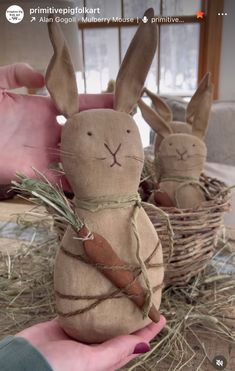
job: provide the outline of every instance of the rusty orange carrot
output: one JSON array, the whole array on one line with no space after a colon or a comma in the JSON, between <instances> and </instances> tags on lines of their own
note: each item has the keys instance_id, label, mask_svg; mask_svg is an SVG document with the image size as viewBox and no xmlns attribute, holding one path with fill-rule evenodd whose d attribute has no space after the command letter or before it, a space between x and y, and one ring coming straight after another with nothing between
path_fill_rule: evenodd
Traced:
<instances>
[{"instance_id":1,"label":"rusty orange carrot","mask_svg":"<svg viewBox=\"0 0 235 371\"><path fill-rule=\"evenodd\" d=\"M116 287L121 289L128 295L130 295L130 299L141 309L144 307L146 294L140 283L136 280L134 275L131 271L124 269L119 266L127 264L122 260L121 260L115 252L112 247L106 239L100 235L96 233L91 234L95 237L92 239L88 239L83 241L84 249L90 261L95 264L100 264L106 266L114 267L113 269L98 268L106 278L108 278ZM153 303L148 314L149 318L154 322L158 322L160 318L160 313L156 308ZM89 232L87 228L84 226L78 233L79 237L85 239ZM115 269L115 266L120 268Z\"/></svg>"}]
</instances>

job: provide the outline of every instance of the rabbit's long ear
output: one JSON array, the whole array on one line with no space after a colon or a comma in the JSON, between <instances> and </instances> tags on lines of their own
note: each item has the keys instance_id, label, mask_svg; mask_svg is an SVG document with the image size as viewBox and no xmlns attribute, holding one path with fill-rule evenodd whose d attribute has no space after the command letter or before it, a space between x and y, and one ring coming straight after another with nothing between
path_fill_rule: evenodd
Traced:
<instances>
[{"instance_id":1,"label":"rabbit's long ear","mask_svg":"<svg viewBox=\"0 0 235 371\"><path fill-rule=\"evenodd\" d=\"M169 106L159 97L150 91L146 88L145 87L143 91L148 95L152 102L154 108L159 115L163 118L165 122L169 123L172 122L173 117L172 112Z\"/></svg>"},{"instance_id":2,"label":"rabbit's long ear","mask_svg":"<svg viewBox=\"0 0 235 371\"><path fill-rule=\"evenodd\" d=\"M56 106L61 113L67 118L71 116L79 110L78 103L78 95L75 74L68 48L64 37L61 29L53 17L53 21L48 23L48 29L51 42L54 50L54 54L51 60L47 69L46 76L46 85L49 92Z\"/></svg>"},{"instance_id":3,"label":"rabbit's long ear","mask_svg":"<svg viewBox=\"0 0 235 371\"><path fill-rule=\"evenodd\" d=\"M145 120L156 133L160 135L164 138L173 133L172 129L171 128L167 122L156 112L150 107L143 102L144 101L140 99L138 102L142 115Z\"/></svg>"},{"instance_id":4,"label":"rabbit's long ear","mask_svg":"<svg viewBox=\"0 0 235 371\"><path fill-rule=\"evenodd\" d=\"M209 88L211 84L211 74L208 72L203 78L199 84L199 85L196 91L188 104L186 111L186 121L187 123L192 125L193 123L194 117L196 113L199 108L201 100L202 100L204 95L207 91Z\"/></svg>"},{"instance_id":5,"label":"rabbit's long ear","mask_svg":"<svg viewBox=\"0 0 235 371\"><path fill-rule=\"evenodd\" d=\"M127 51L117 76L114 103L114 109L128 113L132 112L133 109L141 95L144 84L156 50L158 34L157 31L157 27L155 23L151 23L151 18L155 16L152 7L145 12L144 16L150 20L146 23L143 23L142 21Z\"/></svg>"},{"instance_id":6,"label":"rabbit's long ear","mask_svg":"<svg viewBox=\"0 0 235 371\"><path fill-rule=\"evenodd\" d=\"M196 136L201 139L205 137L207 130L209 119L210 112L213 99L213 85L211 84L206 90L203 94L203 96L201 100L200 101L199 106L195 114L192 125L192 134Z\"/></svg>"}]
</instances>

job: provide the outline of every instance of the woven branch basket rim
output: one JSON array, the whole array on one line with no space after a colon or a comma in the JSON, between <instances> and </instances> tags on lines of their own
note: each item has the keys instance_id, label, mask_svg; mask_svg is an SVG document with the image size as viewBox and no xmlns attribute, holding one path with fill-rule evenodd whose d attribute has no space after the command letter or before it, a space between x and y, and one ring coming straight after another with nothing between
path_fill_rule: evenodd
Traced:
<instances>
[{"instance_id":1,"label":"woven branch basket rim","mask_svg":"<svg viewBox=\"0 0 235 371\"><path fill-rule=\"evenodd\" d=\"M163 211L171 213L171 215L178 215L182 216L185 214L189 214L190 212L194 214L203 212L206 210L220 207L227 206L231 198L231 190L226 183L215 178L210 177L203 174L201 178L202 183L206 179L207 183L211 184L216 181L217 188L219 185L220 187L220 191L218 192L219 198L215 195L214 199L205 201L201 203L198 207L194 208L180 209L174 206L175 207L160 207ZM150 204L152 209L155 207L155 206L156 205ZM143 204L147 206L148 202L144 202Z\"/></svg>"},{"instance_id":2,"label":"woven branch basket rim","mask_svg":"<svg viewBox=\"0 0 235 371\"><path fill-rule=\"evenodd\" d=\"M212 258L219 230L223 224L223 215L230 210L231 204L231 189L222 181L202 174L200 179L211 193L213 198L202 203L199 207L188 209L179 209L176 207L160 207L168 217L173 231L173 249L170 248L170 238L165 216L159 213L159 208L154 205L147 202L142 203L144 208L158 234L162 244L164 260L166 258L165 267L165 282L166 286L175 285L185 285L195 275L205 268L208 261Z\"/></svg>"}]
</instances>

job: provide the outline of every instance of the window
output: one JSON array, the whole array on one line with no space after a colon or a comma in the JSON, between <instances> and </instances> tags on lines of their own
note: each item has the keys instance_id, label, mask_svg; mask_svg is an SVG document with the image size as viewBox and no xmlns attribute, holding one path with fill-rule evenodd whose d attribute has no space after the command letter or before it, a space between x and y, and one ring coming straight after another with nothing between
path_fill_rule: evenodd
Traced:
<instances>
[{"instance_id":1,"label":"window","mask_svg":"<svg viewBox=\"0 0 235 371\"><path fill-rule=\"evenodd\" d=\"M125 25L113 22L92 22L93 15L87 15L91 22L82 22L79 14L79 26L82 42L83 51L84 71L77 74L80 92L100 92L105 90L109 80L115 80L122 59L138 24L136 19L142 16L147 7L153 7L155 16L179 16L182 22L177 24L167 24L159 23L159 39L158 48L146 81L146 86L151 90L163 95L176 95L190 97L195 90L198 82L207 71L211 71L215 89L214 97L217 98L218 86L218 78L220 51L220 42L222 23L221 16L218 20L217 13L223 11L223 0L75 0L77 6L81 7L85 6L90 7L100 8L100 14L96 14L96 18L113 17L133 17L136 21ZM203 22L196 17L196 13L202 10L205 14ZM143 144L147 144L146 139Z\"/></svg>"},{"instance_id":2,"label":"window","mask_svg":"<svg viewBox=\"0 0 235 371\"><path fill-rule=\"evenodd\" d=\"M105 90L107 87L109 80L115 79L118 72L119 66L118 39L118 31L116 28L98 29L94 29L93 28L85 30L84 35L85 74L86 88L86 93L98 93Z\"/></svg>"},{"instance_id":3,"label":"window","mask_svg":"<svg viewBox=\"0 0 235 371\"><path fill-rule=\"evenodd\" d=\"M159 24L160 34L158 49L159 51L154 58L146 83L148 88L162 94L191 95L195 89L197 84L199 51L199 43L200 27L198 22L196 22L196 12L200 10L201 0L88 0L84 1L80 0L76 2L80 7L85 5L88 7L100 8L100 14L95 15L91 14L86 15L91 21L86 23L81 21L81 14L79 25L82 35L84 70L83 77L85 91L89 93L94 92L100 92L105 90L109 80L115 80L121 61L133 36L136 31L137 25L136 23L126 25L112 24L112 28L108 22L91 22L94 16L98 18L111 17L142 17L145 10L149 7L153 7L155 15L174 16L184 16L184 23L175 25L169 24ZM80 73L79 82L83 87L82 77ZM192 22L192 15L194 18Z\"/></svg>"},{"instance_id":4,"label":"window","mask_svg":"<svg viewBox=\"0 0 235 371\"><path fill-rule=\"evenodd\" d=\"M160 70L159 93L162 94L172 94L189 96L193 94L197 85L199 48L199 24L193 23L194 24L173 25L162 25L160 33Z\"/></svg>"}]
</instances>

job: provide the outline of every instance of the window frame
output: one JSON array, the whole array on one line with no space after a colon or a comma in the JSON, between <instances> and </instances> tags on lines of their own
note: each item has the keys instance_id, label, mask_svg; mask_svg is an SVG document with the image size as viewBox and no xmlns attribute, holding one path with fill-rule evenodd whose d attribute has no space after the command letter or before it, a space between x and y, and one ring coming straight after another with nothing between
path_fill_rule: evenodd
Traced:
<instances>
[{"instance_id":1,"label":"window frame","mask_svg":"<svg viewBox=\"0 0 235 371\"><path fill-rule=\"evenodd\" d=\"M207 71L211 71L212 80L214 87L214 99L218 99L219 83L220 58L223 21L223 17L220 17L216 14L223 12L224 6L224 0L201 0L201 9L204 14L203 20L195 18L196 16L179 16L182 21L186 24L198 23L200 25L199 36L198 76L198 83ZM92 22L84 23L78 21L78 27L81 32L82 47L84 71L83 72L84 86L85 92L87 91L85 71L86 62L85 57L85 51L84 32L86 29L105 28L117 28L118 32L119 66L121 63L122 57L121 52L122 48L121 41L121 27L131 27L139 25L136 19L131 23L118 22L118 23L112 21L108 23L104 22ZM158 69L157 72L157 79L156 84L158 89L157 93L159 93L160 81L160 60L161 46L160 42L161 24L159 24L159 42L156 56ZM124 18L124 1L120 0L121 4L121 17ZM162 14L162 7L163 1L160 0L160 14ZM182 23L175 23L175 25L182 25ZM177 94L183 97L187 95L181 94ZM84 0L84 6L86 5L86 1ZM163 27L167 27L166 22Z\"/></svg>"}]
</instances>

